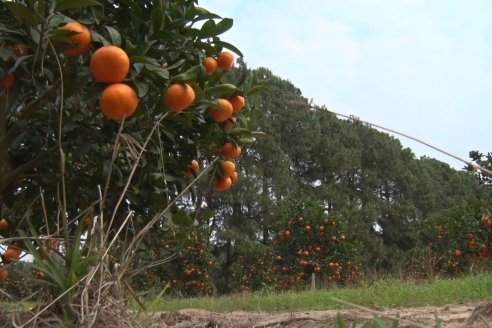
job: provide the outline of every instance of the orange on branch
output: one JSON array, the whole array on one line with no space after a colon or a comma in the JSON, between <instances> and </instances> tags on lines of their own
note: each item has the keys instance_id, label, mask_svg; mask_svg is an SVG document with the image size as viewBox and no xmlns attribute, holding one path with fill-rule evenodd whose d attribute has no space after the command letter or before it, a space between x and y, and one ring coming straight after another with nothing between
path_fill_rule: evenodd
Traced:
<instances>
[{"instance_id":1,"label":"orange on branch","mask_svg":"<svg viewBox=\"0 0 492 328\"><path fill-rule=\"evenodd\" d=\"M84 25L76 21L72 21L61 27L60 29L74 32L78 33L69 37L70 43L73 47L69 49L64 50L64 54L70 56L78 56L83 54L89 51L90 47L91 40L91 35L89 29Z\"/></svg>"},{"instance_id":2,"label":"orange on branch","mask_svg":"<svg viewBox=\"0 0 492 328\"><path fill-rule=\"evenodd\" d=\"M245 105L245 99L243 96L237 95L233 95L228 99L231 104L232 104L233 108L233 113L237 113L242 110L242 109Z\"/></svg>"},{"instance_id":3,"label":"orange on branch","mask_svg":"<svg viewBox=\"0 0 492 328\"><path fill-rule=\"evenodd\" d=\"M185 173L186 176L191 177L199 171L199 164L196 160L192 160L190 164L187 167L187 169Z\"/></svg>"},{"instance_id":4,"label":"orange on branch","mask_svg":"<svg viewBox=\"0 0 492 328\"><path fill-rule=\"evenodd\" d=\"M238 173L236 171L234 172L233 172L230 178L231 178L232 182L233 183L237 182L238 177Z\"/></svg>"},{"instance_id":5,"label":"orange on branch","mask_svg":"<svg viewBox=\"0 0 492 328\"><path fill-rule=\"evenodd\" d=\"M231 52L227 51L224 51L220 53L218 58L217 59L218 68L222 70L231 70L233 66L234 62L234 56Z\"/></svg>"},{"instance_id":6,"label":"orange on branch","mask_svg":"<svg viewBox=\"0 0 492 328\"><path fill-rule=\"evenodd\" d=\"M3 254L4 258L9 262L15 261L19 259L22 253L22 250L18 247L14 245L9 245Z\"/></svg>"},{"instance_id":7,"label":"orange on branch","mask_svg":"<svg viewBox=\"0 0 492 328\"><path fill-rule=\"evenodd\" d=\"M9 227L8 221L4 218L0 220L0 231L4 232L8 231Z\"/></svg>"},{"instance_id":8,"label":"orange on branch","mask_svg":"<svg viewBox=\"0 0 492 328\"><path fill-rule=\"evenodd\" d=\"M205 57L203 61L203 65L205 66L206 72L209 75L213 74L216 70L217 72L218 65L217 61L215 58L211 57Z\"/></svg>"},{"instance_id":9,"label":"orange on branch","mask_svg":"<svg viewBox=\"0 0 492 328\"><path fill-rule=\"evenodd\" d=\"M0 267L0 283L6 281L8 277L8 272L6 268L2 267Z\"/></svg>"},{"instance_id":10,"label":"orange on branch","mask_svg":"<svg viewBox=\"0 0 492 328\"><path fill-rule=\"evenodd\" d=\"M173 112L178 112L183 110L190 106L194 102L195 98L195 92L193 88L189 85L184 83L177 83L170 86L165 92L164 99L164 103L169 110Z\"/></svg>"},{"instance_id":11,"label":"orange on branch","mask_svg":"<svg viewBox=\"0 0 492 328\"><path fill-rule=\"evenodd\" d=\"M228 100L224 99L217 99L218 107L212 107L210 111L211 115L215 122L223 122L229 119L233 113L233 109L232 105Z\"/></svg>"},{"instance_id":12,"label":"orange on branch","mask_svg":"<svg viewBox=\"0 0 492 328\"><path fill-rule=\"evenodd\" d=\"M29 51L29 47L25 44L15 44L15 45L11 47L13 52L16 57L20 57L28 55Z\"/></svg>"},{"instance_id":13,"label":"orange on branch","mask_svg":"<svg viewBox=\"0 0 492 328\"><path fill-rule=\"evenodd\" d=\"M123 81L129 72L130 65L130 61L128 56L124 50L115 46L103 46L95 51L91 57L90 66L91 73L97 81L111 84Z\"/></svg>"},{"instance_id":14,"label":"orange on branch","mask_svg":"<svg viewBox=\"0 0 492 328\"><path fill-rule=\"evenodd\" d=\"M240 156L241 154L241 147L236 145L231 142L228 142L224 144L221 150L222 156L228 159L234 159Z\"/></svg>"},{"instance_id":15,"label":"orange on branch","mask_svg":"<svg viewBox=\"0 0 492 328\"><path fill-rule=\"evenodd\" d=\"M102 93L100 99L100 108L104 115L109 118L115 120L122 120L123 118L127 118L134 114L135 111L138 106L138 99L134 90L128 85L120 83L109 85Z\"/></svg>"},{"instance_id":16,"label":"orange on branch","mask_svg":"<svg viewBox=\"0 0 492 328\"><path fill-rule=\"evenodd\" d=\"M224 178L231 177L235 171L236 167L234 163L230 161L224 161L222 164L222 177Z\"/></svg>"},{"instance_id":17,"label":"orange on branch","mask_svg":"<svg viewBox=\"0 0 492 328\"><path fill-rule=\"evenodd\" d=\"M223 179L218 180L214 180L214 190L217 191L224 191L228 190L232 186L232 182L231 178L228 177Z\"/></svg>"},{"instance_id":18,"label":"orange on branch","mask_svg":"<svg viewBox=\"0 0 492 328\"><path fill-rule=\"evenodd\" d=\"M15 82L15 75L12 73L6 73L4 77L0 81L0 83L3 87L8 88L12 87Z\"/></svg>"}]
</instances>

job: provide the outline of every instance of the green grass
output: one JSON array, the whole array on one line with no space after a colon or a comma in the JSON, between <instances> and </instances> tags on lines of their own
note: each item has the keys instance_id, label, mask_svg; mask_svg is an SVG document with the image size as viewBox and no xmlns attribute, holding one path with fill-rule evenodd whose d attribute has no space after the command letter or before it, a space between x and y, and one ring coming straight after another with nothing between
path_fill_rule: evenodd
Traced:
<instances>
[{"instance_id":1,"label":"green grass","mask_svg":"<svg viewBox=\"0 0 492 328\"><path fill-rule=\"evenodd\" d=\"M390 280L383 280L372 283L368 283L356 288L344 288L299 292L293 292L275 293L267 291L259 292L249 295L224 296L220 297L164 299L151 310L166 311L177 310L187 308L197 308L219 312L226 312L235 310L256 311L293 311L339 309L348 307L332 299L335 298L362 306L391 307L409 306L440 305L463 302L480 301L492 297L492 273L453 279L436 279L430 282L414 283L394 279Z\"/></svg>"}]
</instances>

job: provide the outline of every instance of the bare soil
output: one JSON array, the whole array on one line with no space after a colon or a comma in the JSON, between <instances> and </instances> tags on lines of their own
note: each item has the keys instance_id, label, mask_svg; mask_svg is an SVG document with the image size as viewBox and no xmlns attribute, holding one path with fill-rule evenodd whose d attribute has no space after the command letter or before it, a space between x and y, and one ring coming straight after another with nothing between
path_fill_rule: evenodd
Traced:
<instances>
[{"instance_id":1,"label":"bare soil","mask_svg":"<svg viewBox=\"0 0 492 328\"><path fill-rule=\"evenodd\" d=\"M381 308L366 308L360 307L344 310L307 311L297 312L256 312L236 311L225 313L219 313L196 309L185 309L178 311L160 313L157 322L152 326L158 328L174 327L183 328L301 328L336 327L337 314L342 315L348 327L352 327L353 322L357 328L377 315L384 319L390 325L393 319L398 318L400 323L399 327L436 327L436 315L440 322L440 327L449 328L471 328L492 327L492 301L488 302L459 304L451 304L443 306L429 306L385 309Z\"/></svg>"}]
</instances>

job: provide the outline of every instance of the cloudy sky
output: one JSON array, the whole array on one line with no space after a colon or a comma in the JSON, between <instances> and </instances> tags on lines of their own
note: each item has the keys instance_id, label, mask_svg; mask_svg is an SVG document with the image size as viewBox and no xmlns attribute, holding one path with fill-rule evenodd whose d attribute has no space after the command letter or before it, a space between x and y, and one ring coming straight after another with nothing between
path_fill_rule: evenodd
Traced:
<instances>
[{"instance_id":1,"label":"cloudy sky","mask_svg":"<svg viewBox=\"0 0 492 328\"><path fill-rule=\"evenodd\" d=\"M290 81L300 89L305 97L336 112L357 116L364 120L408 134L447 151L461 158L468 159L468 152L475 149L486 153L492 150L490 131L492 119L492 1L485 0L273 0L201 0L198 4L221 16L235 19L233 28L221 37L241 48L249 68L268 67L274 74ZM425 155L444 161L456 168L462 168L464 164L405 138L398 137L405 147L410 147L417 157Z\"/></svg>"}]
</instances>

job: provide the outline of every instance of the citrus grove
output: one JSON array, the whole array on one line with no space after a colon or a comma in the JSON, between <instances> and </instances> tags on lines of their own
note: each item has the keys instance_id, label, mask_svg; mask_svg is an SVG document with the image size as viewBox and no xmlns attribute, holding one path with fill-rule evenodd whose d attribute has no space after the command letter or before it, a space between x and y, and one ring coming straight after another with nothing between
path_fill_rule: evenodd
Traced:
<instances>
[{"instance_id":1,"label":"citrus grove","mask_svg":"<svg viewBox=\"0 0 492 328\"><path fill-rule=\"evenodd\" d=\"M91 325L105 315L88 315L101 312L97 305L123 299L129 294L139 301L130 284L140 279L161 275L164 289L177 284L184 293L210 289L207 283L211 262L204 254L206 247L193 228L204 222L203 209L196 204L199 193L227 191L238 179L233 159L240 157L243 143L250 145L256 134L248 129L247 120L253 109L248 103L248 96L263 89L256 76L246 73L234 84L227 79L241 53L235 46L220 39L220 35L232 27L233 20L216 15L188 0L141 2L130 0L111 2L55 0L30 2L19 1L1 2L0 23L2 29L0 79L0 225L1 245L0 284L9 284L9 273L17 267L16 262L29 254L37 273L23 278L34 280L43 287L49 300L55 302L40 306L40 311L76 325ZM195 270L190 263L183 272L166 271L163 265L176 257L184 263L198 257L208 269ZM208 181L202 189L198 188L197 180Z\"/></svg>"}]
</instances>

